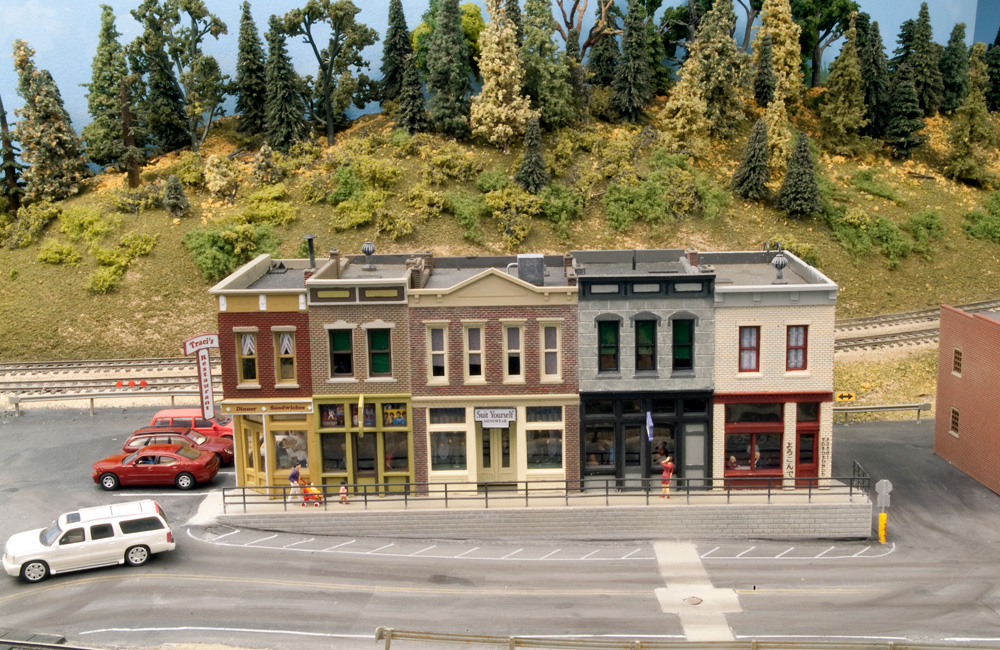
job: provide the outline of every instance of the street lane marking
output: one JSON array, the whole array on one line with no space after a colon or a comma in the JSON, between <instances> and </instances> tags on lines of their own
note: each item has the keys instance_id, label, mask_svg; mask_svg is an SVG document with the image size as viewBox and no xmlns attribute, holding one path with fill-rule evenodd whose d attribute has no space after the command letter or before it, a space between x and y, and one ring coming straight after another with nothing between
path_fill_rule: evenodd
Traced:
<instances>
[{"instance_id":1,"label":"street lane marking","mask_svg":"<svg viewBox=\"0 0 1000 650\"><path fill-rule=\"evenodd\" d=\"M322 550L325 552L326 551L330 551L347 545L355 543L356 540L351 540L347 542L345 542Z\"/></svg>"},{"instance_id":2,"label":"street lane marking","mask_svg":"<svg viewBox=\"0 0 1000 650\"><path fill-rule=\"evenodd\" d=\"M436 545L433 545L410 554L411 557L432 549L436 548Z\"/></svg>"},{"instance_id":3,"label":"street lane marking","mask_svg":"<svg viewBox=\"0 0 1000 650\"><path fill-rule=\"evenodd\" d=\"M309 542L314 541L315 538L308 538L310 539L301 540L288 544L282 547L283 548L290 548L296 545Z\"/></svg>"},{"instance_id":4,"label":"street lane marking","mask_svg":"<svg viewBox=\"0 0 1000 650\"><path fill-rule=\"evenodd\" d=\"M560 549L556 549L547 554L539 559L543 560L559 552Z\"/></svg>"},{"instance_id":5,"label":"street lane marking","mask_svg":"<svg viewBox=\"0 0 1000 650\"><path fill-rule=\"evenodd\" d=\"M479 549L479 547L477 546L462 553L454 557L458 558L462 557L467 554L475 551Z\"/></svg>"},{"instance_id":6,"label":"street lane marking","mask_svg":"<svg viewBox=\"0 0 1000 650\"><path fill-rule=\"evenodd\" d=\"M702 559L706 559L710 555L716 551L721 547L715 547L706 553L702 555Z\"/></svg>"},{"instance_id":7,"label":"street lane marking","mask_svg":"<svg viewBox=\"0 0 1000 650\"><path fill-rule=\"evenodd\" d=\"M373 554L383 549L392 547L394 545L391 543L372 550L367 552L366 554Z\"/></svg>"},{"instance_id":8,"label":"street lane marking","mask_svg":"<svg viewBox=\"0 0 1000 650\"><path fill-rule=\"evenodd\" d=\"M780 558L794 549L794 547L791 547L774 557L776 558Z\"/></svg>"},{"instance_id":9,"label":"street lane marking","mask_svg":"<svg viewBox=\"0 0 1000 650\"><path fill-rule=\"evenodd\" d=\"M753 546L742 552L735 557L740 558L745 554L748 553L756 548L756 546Z\"/></svg>"},{"instance_id":10,"label":"street lane marking","mask_svg":"<svg viewBox=\"0 0 1000 650\"><path fill-rule=\"evenodd\" d=\"M522 551L523 549L520 548L516 550L501 558L505 560Z\"/></svg>"},{"instance_id":11,"label":"street lane marking","mask_svg":"<svg viewBox=\"0 0 1000 650\"><path fill-rule=\"evenodd\" d=\"M866 547L857 553L852 556L852 557L856 557L864 553L871 548L870 546L866 546Z\"/></svg>"},{"instance_id":12,"label":"street lane marking","mask_svg":"<svg viewBox=\"0 0 1000 650\"><path fill-rule=\"evenodd\" d=\"M836 548L832 546L830 547L819 554L815 556L815 558L819 558L823 556L830 551L834 550Z\"/></svg>"},{"instance_id":13,"label":"street lane marking","mask_svg":"<svg viewBox=\"0 0 1000 650\"><path fill-rule=\"evenodd\" d=\"M600 549L597 549L589 553L581 558L579 559L583 560L587 559L600 551Z\"/></svg>"},{"instance_id":14,"label":"street lane marking","mask_svg":"<svg viewBox=\"0 0 1000 650\"><path fill-rule=\"evenodd\" d=\"M243 545L245 546L249 546L256 543L266 541L274 538L277 537L277 534L249 542Z\"/></svg>"},{"instance_id":15,"label":"street lane marking","mask_svg":"<svg viewBox=\"0 0 1000 650\"><path fill-rule=\"evenodd\" d=\"M226 533L215 538L217 540L222 539L231 535L241 532L239 529L234 529L234 530L228 533ZM189 535L191 535L190 528L188 531Z\"/></svg>"}]
</instances>

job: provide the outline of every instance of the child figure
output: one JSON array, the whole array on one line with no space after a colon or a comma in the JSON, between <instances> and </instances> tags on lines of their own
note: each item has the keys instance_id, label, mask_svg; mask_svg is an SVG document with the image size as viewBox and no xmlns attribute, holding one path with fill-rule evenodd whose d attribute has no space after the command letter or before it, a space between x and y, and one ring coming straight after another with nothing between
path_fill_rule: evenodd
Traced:
<instances>
[{"instance_id":1,"label":"child figure","mask_svg":"<svg viewBox=\"0 0 1000 650\"><path fill-rule=\"evenodd\" d=\"M339 502L342 504L349 504L348 497L348 491L346 483L346 479L343 479L341 483L339 492L340 496Z\"/></svg>"}]
</instances>

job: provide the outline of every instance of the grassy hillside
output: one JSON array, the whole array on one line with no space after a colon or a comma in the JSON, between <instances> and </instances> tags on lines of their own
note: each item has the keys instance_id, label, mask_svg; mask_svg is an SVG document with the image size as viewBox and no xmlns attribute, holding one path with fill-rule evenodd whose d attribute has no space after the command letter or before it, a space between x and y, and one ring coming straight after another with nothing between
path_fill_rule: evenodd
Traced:
<instances>
[{"instance_id":1,"label":"grassy hillside","mask_svg":"<svg viewBox=\"0 0 1000 650\"><path fill-rule=\"evenodd\" d=\"M739 161L746 134L731 143L717 145L706 161L657 161L655 126L632 128L600 123L565 130L546 137L546 157L557 183L587 193L582 216L567 223L561 238L557 224L540 215L530 220L530 229L520 246L509 245L496 218L466 209L484 203L484 192L516 172L521 153L423 135L412 138L393 132L390 118L378 115L363 117L329 149L315 147L279 162L292 172L285 179L286 197L281 201L297 218L276 228L282 256L298 256L303 234L316 234L318 257L331 247L353 254L370 238L381 253L431 250L440 255L522 252L560 253L577 248L665 248L694 246L702 250L758 250L766 240L779 239L813 255L818 266L841 287L838 316L846 317L971 301L1000 296L1000 244L968 238L961 227L969 210L981 209L991 194L944 179L938 172L947 123L945 117L930 120L931 144L913 161L899 162L874 154L854 161L818 154L827 204L851 215L880 216L901 228L900 236L912 244L917 234L907 229L912 215L930 210L940 217L941 232L920 251L901 257L893 270L888 257L877 250L852 254L835 236L828 217L793 221L769 206L728 199L729 180ZM110 173L93 178L83 193L58 205L64 211L28 247L2 250L4 272L0 273L0 358L4 361L178 355L184 338L217 330L207 282L180 241L189 230L240 219L257 187L250 182L253 146L234 156L241 178L235 203L213 197L205 189L186 188L192 215L174 220L161 208L117 213L113 198L124 178ZM669 171L666 187L680 216L658 214L619 230L609 227L605 201L612 186L638 188L659 169ZM100 265L91 249L121 250L120 239L131 232L157 238L150 254L133 258L117 289L104 295L86 290L90 277ZM223 120L201 155L230 154L248 146L235 137L230 120ZM99 213L108 232L95 240L74 239L68 216ZM82 257L76 265L39 263L39 251L54 243L70 246ZM322 198L348 184L337 171L352 167L362 181L358 193L336 207ZM176 153L148 165L143 176L154 181L179 160ZM393 240L388 232L410 220L413 232ZM350 222L377 213L376 222L351 228ZM774 192L782 177L774 175Z\"/></svg>"}]
</instances>

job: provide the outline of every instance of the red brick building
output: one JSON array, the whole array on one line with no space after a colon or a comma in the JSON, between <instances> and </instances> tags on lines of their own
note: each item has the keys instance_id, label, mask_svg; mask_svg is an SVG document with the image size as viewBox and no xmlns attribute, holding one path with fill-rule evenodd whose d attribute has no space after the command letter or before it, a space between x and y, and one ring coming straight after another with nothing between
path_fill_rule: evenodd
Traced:
<instances>
[{"instance_id":1,"label":"red brick building","mask_svg":"<svg viewBox=\"0 0 1000 650\"><path fill-rule=\"evenodd\" d=\"M942 304L940 318L939 350L934 452L996 493L1000 493L1000 426L1000 336L1000 312L970 313Z\"/></svg>"}]
</instances>

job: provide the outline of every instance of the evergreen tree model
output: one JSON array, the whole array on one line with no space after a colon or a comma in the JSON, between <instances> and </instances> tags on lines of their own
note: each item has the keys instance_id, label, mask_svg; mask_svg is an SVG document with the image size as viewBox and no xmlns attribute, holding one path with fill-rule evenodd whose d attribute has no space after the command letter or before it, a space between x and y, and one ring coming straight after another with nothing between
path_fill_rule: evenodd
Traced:
<instances>
[{"instance_id":1,"label":"evergreen tree model","mask_svg":"<svg viewBox=\"0 0 1000 650\"><path fill-rule=\"evenodd\" d=\"M415 54L409 54L404 61L403 74L398 106L396 113L396 126L407 130L411 135L417 132L426 131L429 127L426 104L416 65L416 59Z\"/></svg>"},{"instance_id":2,"label":"evergreen tree model","mask_svg":"<svg viewBox=\"0 0 1000 650\"><path fill-rule=\"evenodd\" d=\"M867 124L861 133L876 138L883 138L886 131L890 106L890 75L888 67L888 60L885 53L878 22L872 22L867 29L867 33L859 52L859 58L865 106L865 117Z\"/></svg>"},{"instance_id":3,"label":"evergreen tree model","mask_svg":"<svg viewBox=\"0 0 1000 650\"><path fill-rule=\"evenodd\" d=\"M756 200L768 200L770 193L766 185L770 175L768 163L767 128L766 121L762 117L755 124L743 153L743 158L733 177L732 182L733 191L739 196L745 199Z\"/></svg>"},{"instance_id":4,"label":"evergreen tree model","mask_svg":"<svg viewBox=\"0 0 1000 650\"><path fill-rule=\"evenodd\" d=\"M984 61L985 45L981 42L973 45L969 61L967 94L955 113L948 140L950 149L944 170L947 176L989 188L997 184L996 175L989 170L990 153L995 153L996 133L986 103L985 90L989 82L987 69Z\"/></svg>"},{"instance_id":5,"label":"evergreen tree model","mask_svg":"<svg viewBox=\"0 0 1000 650\"><path fill-rule=\"evenodd\" d=\"M611 109L623 119L635 123L646 115L646 107L652 99L651 74L646 43L645 12L640 0L628 0L628 10L624 21L621 47L622 55L620 63L616 71L612 89Z\"/></svg>"},{"instance_id":6,"label":"evergreen tree model","mask_svg":"<svg viewBox=\"0 0 1000 650\"><path fill-rule=\"evenodd\" d=\"M0 171L3 177L0 187L0 196L3 196L6 202L6 210L12 216L16 216L20 208L20 199L23 194L23 184L18 178L24 166L17 162L18 149L14 146L11 132L8 127L6 112L3 106L2 97L0 97Z\"/></svg>"},{"instance_id":7,"label":"evergreen tree model","mask_svg":"<svg viewBox=\"0 0 1000 650\"><path fill-rule=\"evenodd\" d=\"M351 103L361 109L370 100L376 98L375 85L361 70L368 68L368 63L361 55L362 50L378 41L378 33L355 19L360 10L351 0L308 0L304 8L290 11L284 16L284 29L289 36L302 35L316 59L319 70L314 90L318 97L318 110L315 115L323 124L328 145L333 145L336 126L344 122L343 113ZM329 36L324 48L318 31L329 28Z\"/></svg>"},{"instance_id":8,"label":"evergreen tree model","mask_svg":"<svg viewBox=\"0 0 1000 650\"><path fill-rule=\"evenodd\" d=\"M754 82L754 96L757 105L762 108L766 108L774 98L776 83L776 77L773 69L771 36L766 34L761 41L757 59L757 67Z\"/></svg>"},{"instance_id":9,"label":"evergreen tree model","mask_svg":"<svg viewBox=\"0 0 1000 650\"><path fill-rule=\"evenodd\" d=\"M782 185L776 197L776 206L785 211L791 216L800 218L821 212L822 206L814 165L809 147L809 140L805 133L800 132L796 141L794 149L788 163L788 169Z\"/></svg>"},{"instance_id":10,"label":"evergreen tree model","mask_svg":"<svg viewBox=\"0 0 1000 650\"><path fill-rule=\"evenodd\" d=\"M61 199L77 193L88 171L82 152L82 144L72 127L56 84L47 70L36 69L33 61L34 51L23 40L14 40L13 56L15 72L18 76L18 93L25 102L15 113L19 118L14 131L13 139L19 142L21 147L20 159L26 166L21 175L25 184L24 197L29 202Z\"/></svg>"},{"instance_id":11,"label":"evergreen tree model","mask_svg":"<svg viewBox=\"0 0 1000 650\"><path fill-rule=\"evenodd\" d=\"M575 106L571 75L570 62L554 40L557 25L553 17L550 0L526 0L524 7L524 40L520 50L520 63L523 70L523 91L531 99L531 108L539 112L540 126L546 130L556 128L571 119L575 113Z\"/></svg>"},{"instance_id":12,"label":"evergreen tree model","mask_svg":"<svg viewBox=\"0 0 1000 650\"><path fill-rule=\"evenodd\" d=\"M1000 30L998 30L994 43L989 46L984 58L987 68L989 78L989 82L985 90L987 105L990 111L996 111L1000 110L1000 46Z\"/></svg>"},{"instance_id":13,"label":"evergreen tree model","mask_svg":"<svg viewBox=\"0 0 1000 650\"><path fill-rule=\"evenodd\" d=\"M167 179L164 190L163 206L173 218L179 218L187 215L190 210L190 204L183 189L181 182L176 175L172 174Z\"/></svg>"},{"instance_id":14,"label":"evergreen tree model","mask_svg":"<svg viewBox=\"0 0 1000 650\"><path fill-rule=\"evenodd\" d=\"M518 0L504 0L504 13L505 19L514 30L515 42L519 48L523 44L524 36L524 24L521 9Z\"/></svg>"},{"instance_id":15,"label":"evergreen tree model","mask_svg":"<svg viewBox=\"0 0 1000 650\"><path fill-rule=\"evenodd\" d=\"M463 137L469 133L469 110L468 97L471 90L469 53L462 28L458 0L440 0L434 28L427 51L427 86L431 95L429 105L430 120L435 130L457 137Z\"/></svg>"},{"instance_id":16,"label":"evergreen tree model","mask_svg":"<svg viewBox=\"0 0 1000 650\"><path fill-rule=\"evenodd\" d=\"M743 120L742 90L739 86L743 56L732 37L736 18L731 0L715 0L713 7L703 18L699 26L696 41L690 45L689 58L698 58L700 74L697 81L708 110L707 116L712 134L717 137L729 137Z\"/></svg>"},{"instance_id":17,"label":"evergreen tree model","mask_svg":"<svg viewBox=\"0 0 1000 650\"><path fill-rule=\"evenodd\" d=\"M952 30L948 43L941 56L939 66L941 71L943 86L943 91L940 111L950 113L959 107L968 92L969 58L969 49L965 44L966 27L964 23L957 23Z\"/></svg>"},{"instance_id":18,"label":"evergreen tree model","mask_svg":"<svg viewBox=\"0 0 1000 650\"><path fill-rule=\"evenodd\" d=\"M460 19L463 35L466 43L468 61L472 76L478 79L479 37L485 25L479 6L472 2L464 2L459 7ZM422 16L422 22L411 31L411 41L416 58L418 72L425 80L428 71L427 62L427 53L437 22L437 16L441 0L429 0L427 9Z\"/></svg>"},{"instance_id":19,"label":"evergreen tree model","mask_svg":"<svg viewBox=\"0 0 1000 650\"><path fill-rule=\"evenodd\" d=\"M285 35L282 22L275 16L270 17L267 39L269 52L265 70L266 86L264 141L273 149L286 154L292 145L306 135L305 117L305 107L299 91L300 85L286 50Z\"/></svg>"},{"instance_id":20,"label":"evergreen tree model","mask_svg":"<svg viewBox=\"0 0 1000 650\"><path fill-rule=\"evenodd\" d=\"M602 36L591 49L586 68L592 84L601 86L610 87L613 83L615 72L621 56L616 37L609 32ZM617 31L618 25L614 14L609 12L607 18L607 29Z\"/></svg>"},{"instance_id":21,"label":"evergreen tree model","mask_svg":"<svg viewBox=\"0 0 1000 650\"><path fill-rule=\"evenodd\" d=\"M486 6L490 21L481 35L480 69L484 83L479 94L472 98L470 109L470 127L473 135L484 138L492 144L507 152L511 143L524 132L525 124L532 115L528 98L521 94L521 70L518 64L518 52L513 29L502 12L500 0L486 0Z\"/></svg>"},{"instance_id":22,"label":"evergreen tree model","mask_svg":"<svg viewBox=\"0 0 1000 650\"><path fill-rule=\"evenodd\" d=\"M895 156L909 158L913 150L925 142L928 137L919 133L925 126L913 79L913 68L907 63L903 63L893 76L890 94L891 100L889 115L884 141L892 147Z\"/></svg>"},{"instance_id":23,"label":"evergreen tree model","mask_svg":"<svg viewBox=\"0 0 1000 650\"><path fill-rule=\"evenodd\" d=\"M894 55L891 62L893 71L898 70L904 63L908 63L915 49L916 37L916 21L912 19L908 19L901 24L900 31L897 37L897 47L894 51Z\"/></svg>"},{"instance_id":24,"label":"evergreen tree model","mask_svg":"<svg viewBox=\"0 0 1000 650\"><path fill-rule=\"evenodd\" d=\"M251 14L250 2L243 1L240 25L235 86L235 91L237 96L236 111L239 115L237 130L244 135L251 136L262 134L265 129L265 103L267 94L265 65L266 59L258 30Z\"/></svg>"},{"instance_id":25,"label":"evergreen tree model","mask_svg":"<svg viewBox=\"0 0 1000 650\"><path fill-rule=\"evenodd\" d=\"M796 104L801 97L803 86L800 53L800 40L801 28L793 19L789 0L764 0L761 13L761 25L757 34L758 39L770 36L772 48L772 65L776 79L774 98L781 98L786 104Z\"/></svg>"},{"instance_id":26,"label":"evergreen tree model","mask_svg":"<svg viewBox=\"0 0 1000 650\"><path fill-rule=\"evenodd\" d=\"M852 156L860 143L859 137L861 129L867 124L863 85L860 64L856 49L857 34L853 15L845 34L845 41L837 58L826 84L827 88L824 104L821 111L824 133L833 151Z\"/></svg>"},{"instance_id":27,"label":"evergreen tree model","mask_svg":"<svg viewBox=\"0 0 1000 650\"><path fill-rule=\"evenodd\" d=\"M397 99L401 93L404 73L405 60L413 51L411 40L402 5L401 0L390 0L389 6L388 23L383 48L381 69L382 77L380 84L380 96L382 101L392 101Z\"/></svg>"},{"instance_id":28,"label":"evergreen tree model","mask_svg":"<svg viewBox=\"0 0 1000 650\"><path fill-rule=\"evenodd\" d=\"M673 88L665 106L660 115L660 127L663 133L662 138L663 145L670 151L696 157L702 157L708 152L710 124L706 116L708 111L706 103L702 95L699 81L701 77L699 58L689 57L679 70L680 80Z\"/></svg>"},{"instance_id":29,"label":"evergreen tree model","mask_svg":"<svg viewBox=\"0 0 1000 650\"><path fill-rule=\"evenodd\" d=\"M130 84L128 66L124 50L117 39L120 34L116 31L114 14L111 7L102 4L101 22L97 50L92 62L92 80L87 86L88 111L93 120L82 129L81 135L86 144L86 155L90 161L103 167L113 166L118 171L124 170L126 150L122 122L121 85ZM136 142L144 142L140 135ZM137 131L133 126L133 134Z\"/></svg>"},{"instance_id":30,"label":"evergreen tree model","mask_svg":"<svg viewBox=\"0 0 1000 650\"><path fill-rule=\"evenodd\" d=\"M932 28L927 3L923 1L914 28L913 51L908 60L913 72L913 81L919 104L925 116L932 116L937 113L941 103L943 94L943 83L940 66L940 46L932 41Z\"/></svg>"},{"instance_id":31,"label":"evergreen tree model","mask_svg":"<svg viewBox=\"0 0 1000 650\"><path fill-rule=\"evenodd\" d=\"M184 99L180 87L172 73L170 61L166 54L162 40L148 34L141 42L133 44L130 60L135 60L133 71L146 76L145 96L138 101L138 109L147 128L151 143L161 152L169 152L185 146L189 142L186 119L184 111Z\"/></svg>"},{"instance_id":32,"label":"evergreen tree model","mask_svg":"<svg viewBox=\"0 0 1000 650\"><path fill-rule=\"evenodd\" d=\"M524 157L518 170L514 177L515 182L523 189L535 195L549 184L551 180L541 149L541 131L538 118L533 117L528 123L525 135L525 150Z\"/></svg>"}]
</instances>

